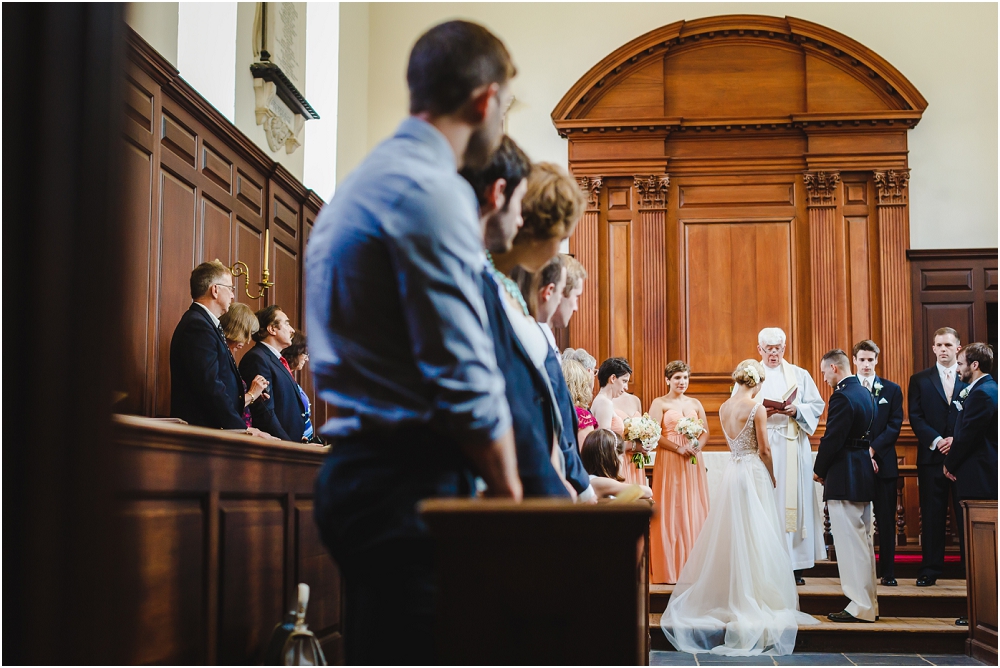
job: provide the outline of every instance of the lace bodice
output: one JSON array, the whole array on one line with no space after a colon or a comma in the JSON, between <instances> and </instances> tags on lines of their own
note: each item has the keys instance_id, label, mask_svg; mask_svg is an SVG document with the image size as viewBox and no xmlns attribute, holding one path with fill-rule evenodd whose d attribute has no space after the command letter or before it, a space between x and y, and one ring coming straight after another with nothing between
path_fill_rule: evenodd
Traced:
<instances>
[{"instance_id":1,"label":"lace bodice","mask_svg":"<svg viewBox=\"0 0 1000 668\"><path fill-rule=\"evenodd\" d=\"M758 445L756 431L753 427L755 413L761 404L756 404L751 410L747 420L743 428L735 438L730 438L723 426L723 432L726 438L733 460L741 460L758 455Z\"/></svg>"}]
</instances>

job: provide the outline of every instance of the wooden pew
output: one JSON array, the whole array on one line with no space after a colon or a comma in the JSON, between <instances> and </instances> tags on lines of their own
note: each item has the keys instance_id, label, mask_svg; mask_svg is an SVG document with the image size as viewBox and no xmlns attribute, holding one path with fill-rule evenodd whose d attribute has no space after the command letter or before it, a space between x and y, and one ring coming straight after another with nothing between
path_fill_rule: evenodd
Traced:
<instances>
[{"instance_id":1,"label":"wooden pew","mask_svg":"<svg viewBox=\"0 0 1000 668\"><path fill-rule=\"evenodd\" d=\"M440 590L437 629L437 645L442 664L498 665L649 665L648 602L648 529L652 508L644 502L588 506L555 500L529 500L519 504L500 500L447 500L430 500L422 503L422 513L436 541Z\"/></svg>"},{"instance_id":2,"label":"wooden pew","mask_svg":"<svg viewBox=\"0 0 1000 668\"><path fill-rule=\"evenodd\" d=\"M966 576L968 595L969 638L966 642L967 654L989 665L996 665L998 658L997 566L998 522L998 506L996 500L966 500L961 502L964 510L966 543Z\"/></svg>"},{"instance_id":3,"label":"wooden pew","mask_svg":"<svg viewBox=\"0 0 1000 668\"><path fill-rule=\"evenodd\" d=\"M293 606L297 582L306 582L312 589L306 621L320 640L329 663L342 663L342 625L340 580L337 568L321 543L313 518L314 481L327 448L276 441L132 416L114 416L114 432L121 482L118 493L121 539L115 559L119 565L120 605L129 611L126 628L118 630L120 662L128 664L259 664L273 628Z\"/></svg>"}]
</instances>

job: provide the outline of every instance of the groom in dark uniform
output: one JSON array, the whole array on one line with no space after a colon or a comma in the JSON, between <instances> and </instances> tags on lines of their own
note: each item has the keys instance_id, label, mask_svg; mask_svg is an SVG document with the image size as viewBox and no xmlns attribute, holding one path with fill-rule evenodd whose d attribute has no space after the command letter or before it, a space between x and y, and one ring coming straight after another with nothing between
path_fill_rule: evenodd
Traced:
<instances>
[{"instance_id":1,"label":"groom in dark uniform","mask_svg":"<svg viewBox=\"0 0 1000 668\"><path fill-rule=\"evenodd\" d=\"M838 570L844 594L850 601L845 610L829 614L828 619L837 622L875 622L878 617L874 550L871 537L872 515L871 501L875 498L877 466L870 449L870 434L875 415L873 396L851 372L849 359L843 350L834 349L824 355L820 366L825 380L835 391L831 394L825 434L820 442L814 468L814 479L824 485L824 498L827 502L832 531L838 554Z\"/></svg>"}]
</instances>

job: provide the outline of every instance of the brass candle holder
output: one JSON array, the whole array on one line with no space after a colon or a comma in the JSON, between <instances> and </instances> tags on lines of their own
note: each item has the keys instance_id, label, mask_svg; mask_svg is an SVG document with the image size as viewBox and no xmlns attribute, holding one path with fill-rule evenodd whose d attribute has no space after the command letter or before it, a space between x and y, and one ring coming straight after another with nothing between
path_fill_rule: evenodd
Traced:
<instances>
[{"instance_id":1,"label":"brass candle holder","mask_svg":"<svg viewBox=\"0 0 1000 668\"><path fill-rule=\"evenodd\" d=\"M262 274L262 281L257 284L260 289L259 293L255 296L249 292L250 278L249 269L245 262L237 260L230 268L235 283L240 276L244 276L246 280L245 291L248 298L252 300L257 300L264 296L267 290L275 285L269 279L269 230L265 230L264 241L264 258Z\"/></svg>"}]
</instances>

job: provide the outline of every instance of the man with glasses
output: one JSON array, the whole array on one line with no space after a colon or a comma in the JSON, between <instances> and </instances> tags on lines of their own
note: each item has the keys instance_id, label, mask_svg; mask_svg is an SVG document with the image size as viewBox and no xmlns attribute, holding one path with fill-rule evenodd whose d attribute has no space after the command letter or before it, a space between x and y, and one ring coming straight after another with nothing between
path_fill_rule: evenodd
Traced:
<instances>
[{"instance_id":1,"label":"man with glasses","mask_svg":"<svg viewBox=\"0 0 1000 668\"><path fill-rule=\"evenodd\" d=\"M227 345L219 320L228 310L235 297L233 275L218 259L198 265L191 273L190 286L193 302L176 327L171 341L170 354L171 384L171 416L180 418L191 424L205 427L236 430L262 435L258 430L246 427L243 416L244 404L244 386L235 361Z\"/></svg>"}]
</instances>

